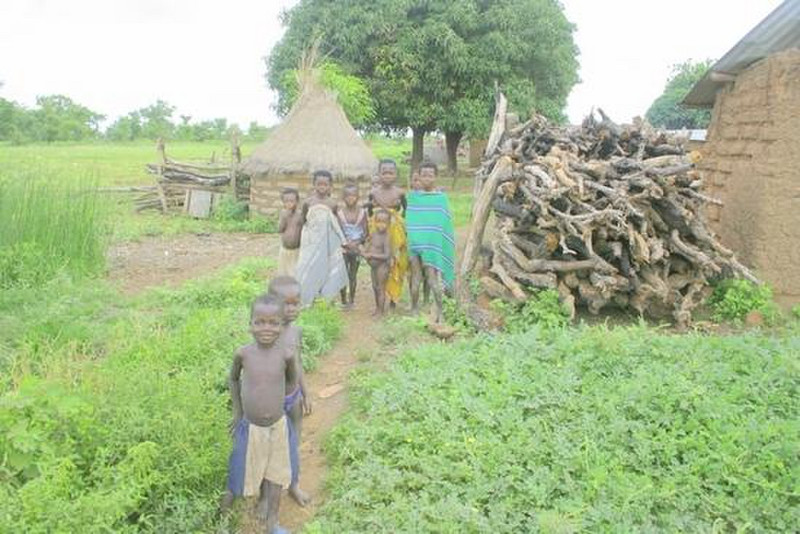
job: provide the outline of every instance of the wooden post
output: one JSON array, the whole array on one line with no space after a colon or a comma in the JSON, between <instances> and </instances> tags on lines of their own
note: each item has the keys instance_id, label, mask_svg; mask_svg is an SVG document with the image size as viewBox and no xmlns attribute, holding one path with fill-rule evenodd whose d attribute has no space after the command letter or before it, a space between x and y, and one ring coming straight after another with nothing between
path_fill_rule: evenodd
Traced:
<instances>
[{"instance_id":1,"label":"wooden post","mask_svg":"<svg viewBox=\"0 0 800 534\"><path fill-rule=\"evenodd\" d=\"M161 157L161 161L158 165L158 173L156 179L156 186L163 213L166 214L168 210L168 206L165 192L162 185L163 173L164 168L167 162L167 158L165 152L165 144L163 139L159 138L157 141L157 150Z\"/></svg>"},{"instance_id":2,"label":"wooden post","mask_svg":"<svg viewBox=\"0 0 800 534\"><path fill-rule=\"evenodd\" d=\"M475 267L483 239L485 228L490 212L490 208L498 185L501 179L507 178L511 175L513 164L510 156L502 156L496 163L494 168L481 189L474 205L469 233L464 250L459 276L462 285L469 274Z\"/></svg>"},{"instance_id":3,"label":"wooden post","mask_svg":"<svg viewBox=\"0 0 800 534\"><path fill-rule=\"evenodd\" d=\"M505 123L508 104L506 98L503 93L498 91L496 95L496 108L493 123L484 154L484 159L489 158L494 152L501 140L505 132ZM477 198L482 186L479 182L479 175L476 174L474 189L474 193Z\"/></svg>"}]
</instances>

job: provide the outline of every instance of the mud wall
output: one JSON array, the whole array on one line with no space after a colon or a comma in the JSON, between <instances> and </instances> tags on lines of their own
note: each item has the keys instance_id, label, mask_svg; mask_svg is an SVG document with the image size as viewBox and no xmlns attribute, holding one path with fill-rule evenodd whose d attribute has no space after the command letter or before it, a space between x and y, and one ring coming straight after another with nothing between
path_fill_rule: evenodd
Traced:
<instances>
[{"instance_id":1,"label":"mud wall","mask_svg":"<svg viewBox=\"0 0 800 534\"><path fill-rule=\"evenodd\" d=\"M708 217L724 244L734 250L740 259L773 287L780 303L788 305L800 303L800 50L794 49L776 54L758 62L737 76L736 80L718 93L706 142L701 150L703 157L699 165L704 176L708 193L724 201L724 207L709 206Z\"/></svg>"},{"instance_id":2,"label":"mud wall","mask_svg":"<svg viewBox=\"0 0 800 534\"><path fill-rule=\"evenodd\" d=\"M255 177L251 179L250 192L250 210L263 215L276 215L282 207L281 200L281 191L286 188L294 188L299 191L301 201L309 196L313 188L310 176L303 174L268 174ZM371 189L371 179L361 179L349 181L345 180L334 181L332 195L334 199L341 199L343 185L350 183L355 183L359 186L360 202L365 202Z\"/></svg>"}]
</instances>

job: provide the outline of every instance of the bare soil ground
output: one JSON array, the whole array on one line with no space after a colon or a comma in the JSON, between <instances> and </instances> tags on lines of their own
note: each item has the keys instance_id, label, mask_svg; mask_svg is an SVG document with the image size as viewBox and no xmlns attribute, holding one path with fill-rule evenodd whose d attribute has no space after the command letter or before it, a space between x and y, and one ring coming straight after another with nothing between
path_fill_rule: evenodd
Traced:
<instances>
[{"instance_id":1,"label":"bare soil ground","mask_svg":"<svg viewBox=\"0 0 800 534\"><path fill-rule=\"evenodd\" d=\"M150 237L134 242L127 242L111 247L108 254L109 271L108 276L125 294L135 294L152 287L161 286L174 287L186 281L210 274L219 269L248 257L276 257L278 248L278 235L264 235L231 233L229 234L194 234L164 237Z\"/></svg>"}]
</instances>

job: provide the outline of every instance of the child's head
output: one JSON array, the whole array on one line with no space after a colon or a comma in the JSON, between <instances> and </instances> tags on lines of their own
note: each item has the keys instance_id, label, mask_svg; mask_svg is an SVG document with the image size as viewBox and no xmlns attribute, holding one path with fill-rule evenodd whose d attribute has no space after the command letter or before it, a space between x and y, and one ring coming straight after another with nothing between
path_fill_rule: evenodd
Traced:
<instances>
[{"instance_id":1,"label":"child's head","mask_svg":"<svg viewBox=\"0 0 800 534\"><path fill-rule=\"evenodd\" d=\"M380 184L386 187L392 186L395 182L397 177L397 163L392 159L382 159L379 164L379 173Z\"/></svg>"},{"instance_id":2,"label":"child's head","mask_svg":"<svg viewBox=\"0 0 800 534\"><path fill-rule=\"evenodd\" d=\"M287 324L296 320L299 315L301 304L300 286L298 281L292 276L279 276L271 280L268 289L268 294L276 297L282 302L284 321Z\"/></svg>"},{"instance_id":3,"label":"child's head","mask_svg":"<svg viewBox=\"0 0 800 534\"><path fill-rule=\"evenodd\" d=\"M414 171L412 174L411 179L411 186L412 190L417 191L421 189L420 177L418 171Z\"/></svg>"},{"instance_id":4,"label":"child's head","mask_svg":"<svg viewBox=\"0 0 800 534\"><path fill-rule=\"evenodd\" d=\"M299 202L299 193L297 189L293 188L284 188L281 193L281 198L284 208L290 211L294 210L297 206Z\"/></svg>"},{"instance_id":5,"label":"child's head","mask_svg":"<svg viewBox=\"0 0 800 534\"><path fill-rule=\"evenodd\" d=\"M265 294L258 297L251 306L250 331L257 343L263 346L270 346L277 340L281 333L284 322L283 305L281 301L276 295Z\"/></svg>"},{"instance_id":6,"label":"child's head","mask_svg":"<svg viewBox=\"0 0 800 534\"><path fill-rule=\"evenodd\" d=\"M317 195L321 197L326 197L330 195L332 186L332 176L330 172L326 170L316 170L312 175L312 184Z\"/></svg>"},{"instance_id":7,"label":"child's head","mask_svg":"<svg viewBox=\"0 0 800 534\"><path fill-rule=\"evenodd\" d=\"M380 208L375 211L374 220L375 228L377 232L381 233L386 232L390 223L391 219L391 215L386 209Z\"/></svg>"},{"instance_id":8,"label":"child's head","mask_svg":"<svg viewBox=\"0 0 800 534\"><path fill-rule=\"evenodd\" d=\"M348 184L343 187L342 195L344 203L347 207L352 208L356 206L358 202L359 193L358 186L354 184Z\"/></svg>"},{"instance_id":9,"label":"child's head","mask_svg":"<svg viewBox=\"0 0 800 534\"><path fill-rule=\"evenodd\" d=\"M438 173L438 169L435 163L429 162L425 162L420 165L419 172L419 176L421 188L425 191L432 191L434 188L435 180Z\"/></svg>"}]
</instances>

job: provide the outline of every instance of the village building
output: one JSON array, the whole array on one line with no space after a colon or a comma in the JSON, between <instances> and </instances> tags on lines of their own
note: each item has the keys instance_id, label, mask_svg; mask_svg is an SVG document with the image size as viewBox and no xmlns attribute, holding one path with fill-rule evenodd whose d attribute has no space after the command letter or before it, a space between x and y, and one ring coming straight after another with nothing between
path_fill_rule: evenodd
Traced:
<instances>
[{"instance_id":1,"label":"village building","mask_svg":"<svg viewBox=\"0 0 800 534\"><path fill-rule=\"evenodd\" d=\"M334 177L333 198L339 198L343 184L352 182L358 185L362 199L366 199L371 187L372 176L377 173L378 162L368 146L351 125L337 99L336 95L322 87L318 80L318 74L313 70L306 73L301 84L302 92L283 122L271 132L265 142L258 147L243 165L242 171L250 177L250 211L264 215L273 215L281 209L281 191L288 187L299 189L301 198L307 197L312 189L311 176L312 171L323 169L330 171Z\"/></svg>"},{"instance_id":2,"label":"village building","mask_svg":"<svg viewBox=\"0 0 800 534\"><path fill-rule=\"evenodd\" d=\"M758 276L773 287L778 302L789 307L800 302L800 0L787 0L755 27L715 64L687 95L682 103L691 107L714 107L706 139L700 151L702 158L698 165L703 175L707 192L723 201L724 206L710 206L707 215L723 244L731 248L744 263L755 269Z\"/></svg>"}]
</instances>

